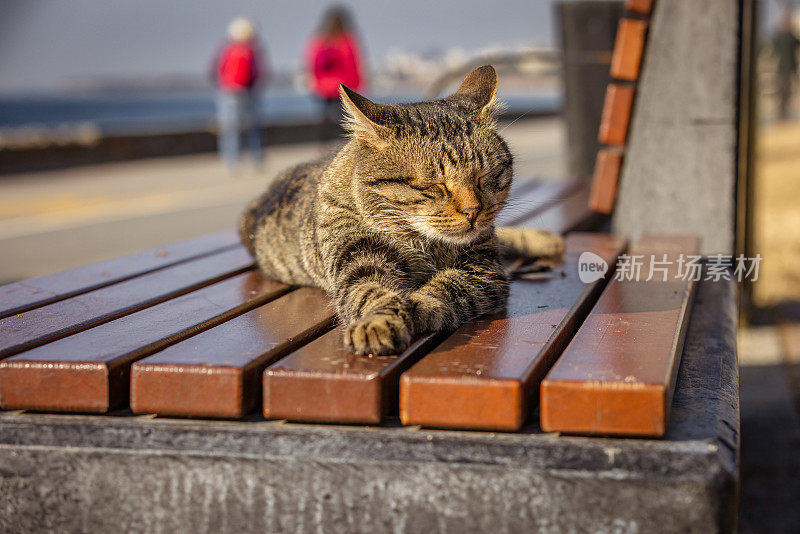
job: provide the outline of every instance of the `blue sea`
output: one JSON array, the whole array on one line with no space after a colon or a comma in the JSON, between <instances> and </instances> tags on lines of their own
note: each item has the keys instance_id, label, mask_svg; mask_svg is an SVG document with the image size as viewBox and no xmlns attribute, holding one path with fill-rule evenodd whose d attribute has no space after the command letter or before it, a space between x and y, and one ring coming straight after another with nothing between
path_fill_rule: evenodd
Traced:
<instances>
[{"instance_id":1,"label":"blue sea","mask_svg":"<svg viewBox=\"0 0 800 534\"><path fill-rule=\"evenodd\" d=\"M216 109L214 92L209 90L161 93L121 93L86 96L0 96L0 128L40 127L49 128L87 124L95 126L105 135L164 132L203 129L213 124ZM262 119L269 124L313 122L319 119L320 105L310 94L266 92L261 99ZM561 98L558 93L504 95L500 97L507 103L509 111L520 113L550 111L560 108ZM421 95L407 94L377 98L383 102L415 101L420 99Z\"/></svg>"}]
</instances>

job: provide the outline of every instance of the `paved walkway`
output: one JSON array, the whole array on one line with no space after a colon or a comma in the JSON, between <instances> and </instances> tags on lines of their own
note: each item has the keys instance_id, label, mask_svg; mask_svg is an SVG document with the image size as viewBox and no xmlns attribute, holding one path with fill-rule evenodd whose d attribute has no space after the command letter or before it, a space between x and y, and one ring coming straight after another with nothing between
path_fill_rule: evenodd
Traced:
<instances>
[{"instance_id":1,"label":"paved walkway","mask_svg":"<svg viewBox=\"0 0 800 534\"><path fill-rule=\"evenodd\" d=\"M780 325L741 329L739 341L742 445L742 499L740 531L744 533L779 532L800 533L800 382L800 323L788 322L800 320L800 213L800 120L778 122L766 120L759 125L756 150L754 241L756 249L763 257L758 281L754 287L754 301L761 308L757 320ZM774 117L773 104L769 98L760 103L762 117Z\"/></svg>"},{"instance_id":2,"label":"paved walkway","mask_svg":"<svg viewBox=\"0 0 800 534\"><path fill-rule=\"evenodd\" d=\"M800 325L784 325L780 327L765 327L742 329L739 340L741 427L742 460L741 465L742 481L740 530L743 534L772 532L800 533L800 410Z\"/></svg>"},{"instance_id":3,"label":"paved walkway","mask_svg":"<svg viewBox=\"0 0 800 534\"><path fill-rule=\"evenodd\" d=\"M249 200L258 195L277 172L290 165L316 157L324 150L316 144L274 146L266 151L266 164L261 171L246 170L236 177L226 174L213 154L153 159L80 167L64 170L12 175L0 179L0 283L38 276L234 226L240 212ZM516 155L517 174L546 178L563 177L563 136L561 122L557 119L518 120L503 131Z\"/></svg>"},{"instance_id":4,"label":"paved walkway","mask_svg":"<svg viewBox=\"0 0 800 534\"><path fill-rule=\"evenodd\" d=\"M776 312L793 312L790 301L800 301L800 219L800 126L800 120L762 125L758 132L754 203L754 245L764 258L759 279L754 288L755 302L758 306L776 308ZM798 320L800 313L796 313Z\"/></svg>"}]
</instances>

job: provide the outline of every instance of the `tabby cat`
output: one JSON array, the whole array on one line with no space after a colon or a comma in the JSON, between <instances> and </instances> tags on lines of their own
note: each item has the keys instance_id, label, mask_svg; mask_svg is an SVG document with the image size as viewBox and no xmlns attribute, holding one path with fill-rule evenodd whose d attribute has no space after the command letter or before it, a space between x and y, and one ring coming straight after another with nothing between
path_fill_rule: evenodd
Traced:
<instances>
[{"instance_id":1,"label":"tabby cat","mask_svg":"<svg viewBox=\"0 0 800 534\"><path fill-rule=\"evenodd\" d=\"M283 172L262 196L250 205L240 220L241 238L266 274L288 284L317 286L327 291L345 328L344 344L358 353L382 355L402 352L416 334L453 328L474 317L503 310L509 292L508 277L500 261L500 245L534 256L561 254L564 245L560 237L541 231L510 227L494 228L493 221L506 202L512 180L512 153L497 131L494 119L496 76L493 66L482 66L468 75L456 93L442 100L407 104L379 105L341 85L340 93L350 139L337 154L319 161L298 165Z\"/></svg>"}]
</instances>

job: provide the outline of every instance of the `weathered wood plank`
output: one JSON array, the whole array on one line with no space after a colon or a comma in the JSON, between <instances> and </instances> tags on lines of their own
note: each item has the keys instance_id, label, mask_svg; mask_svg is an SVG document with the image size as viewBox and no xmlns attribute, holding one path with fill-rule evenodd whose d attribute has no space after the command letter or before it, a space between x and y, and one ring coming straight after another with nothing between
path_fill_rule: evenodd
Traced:
<instances>
[{"instance_id":1,"label":"weathered wood plank","mask_svg":"<svg viewBox=\"0 0 800 534\"><path fill-rule=\"evenodd\" d=\"M609 148L599 150L597 157L594 175L593 177L589 199L589 207L592 211L608 215L613 213L619 176L622 160L622 151L618 149Z\"/></svg>"},{"instance_id":2,"label":"weathered wood plank","mask_svg":"<svg viewBox=\"0 0 800 534\"><path fill-rule=\"evenodd\" d=\"M641 280L612 280L566 350L543 382L541 394L541 425L545 430L587 434L608 434L650 436L661 436L666 431L670 406L695 284L692 279L677 278L679 256L696 254L699 244L697 238L665 237L643 237L631 250L631 256L641 255ZM628 269L619 273L633 273ZM645 281L653 272L651 281Z\"/></svg>"},{"instance_id":3,"label":"weathered wood plank","mask_svg":"<svg viewBox=\"0 0 800 534\"><path fill-rule=\"evenodd\" d=\"M545 281L514 281L506 312L477 319L461 327L432 352L402 375L400 387L400 415L402 424L471 429L518 430L527 418L531 405L537 398L538 384L563 349L598 296L609 273L601 274L591 283L585 284L579 279L578 264L580 255L588 251L596 254L608 264L614 265L626 242L618 237L602 234L572 234L567 237L565 258L555 269L552 277Z\"/></svg>"},{"instance_id":4,"label":"weathered wood plank","mask_svg":"<svg viewBox=\"0 0 800 534\"><path fill-rule=\"evenodd\" d=\"M12 315L96 289L156 270L235 246L239 243L239 237L233 229L120 257L33 279L0 286L0 319Z\"/></svg>"},{"instance_id":5,"label":"weathered wood plank","mask_svg":"<svg viewBox=\"0 0 800 534\"><path fill-rule=\"evenodd\" d=\"M132 366L130 406L135 413L152 413L166 415L238 418L255 408L261 400L261 376L265 367L333 327L334 313L326 294L322 290L311 288L300 288L280 298L137 362Z\"/></svg>"},{"instance_id":6,"label":"weathered wood plank","mask_svg":"<svg viewBox=\"0 0 800 534\"><path fill-rule=\"evenodd\" d=\"M588 208L588 203L591 189L587 186L582 186L565 199L546 208L525 221L518 223L523 226L537 228L559 234L565 234L569 232L580 230L587 230L592 228L598 216Z\"/></svg>"},{"instance_id":7,"label":"weathered wood plank","mask_svg":"<svg viewBox=\"0 0 800 534\"><path fill-rule=\"evenodd\" d=\"M384 356L358 355L343 347L343 332L340 326L266 369L263 382L264 416L268 418L313 422L377 424L387 415L397 409L398 382L400 374L441 341L447 334L430 334L417 339L403 354Z\"/></svg>"},{"instance_id":8,"label":"weathered wood plank","mask_svg":"<svg viewBox=\"0 0 800 534\"><path fill-rule=\"evenodd\" d=\"M634 81L638 80L644 48L647 29L647 23L641 20L622 18L619 23L610 70L612 77L619 80Z\"/></svg>"},{"instance_id":9,"label":"weathered wood plank","mask_svg":"<svg viewBox=\"0 0 800 534\"><path fill-rule=\"evenodd\" d=\"M183 339L231 319L289 291L287 286L265 278L258 271L249 271L104 324L17 355L0 362L0 408L103 413L127 401L131 363Z\"/></svg>"},{"instance_id":10,"label":"weathered wood plank","mask_svg":"<svg viewBox=\"0 0 800 534\"><path fill-rule=\"evenodd\" d=\"M580 183L573 181L552 181L540 183L535 189L530 190L520 195L511 195L506 205L498 216L496 224L500 226L511 225L518 225L528 220L552 206L566 199L580 187Z\"/></svg>"},{"instance_id":11,"label":"weathered wood plank","mask_svg":"<svg viewBox=\"0 0 800 534\"><path fill-rule=\"evenodd\" d=\"M60 301L0 320L0 359L75 333L169 299L250 269L254 266L252 259L243 247L235 248L169 267L116 284Z\"/></svg>"},{"instance_id":12,"label":"weathered wood plank","mask_svg":"<svg viewBox=\"0 0 800 534\"><path fill-rule=\"evenodd\" d=\"M627 9L642 15L649 15L652 9L653 0L626 0L625 7Z\"/></svg>"},{"instance_id":13,"label":"weathered wood plank","mask_svg":"<svg viewBox=\"0 0 800 534\"><path fill-rule=\"evenodd\" d=\"M598 136L598 141L603 144L618 145L624 145L627 137L635 91L631 85L609 84L607 88Z\"/></svg>"}]
</instances>

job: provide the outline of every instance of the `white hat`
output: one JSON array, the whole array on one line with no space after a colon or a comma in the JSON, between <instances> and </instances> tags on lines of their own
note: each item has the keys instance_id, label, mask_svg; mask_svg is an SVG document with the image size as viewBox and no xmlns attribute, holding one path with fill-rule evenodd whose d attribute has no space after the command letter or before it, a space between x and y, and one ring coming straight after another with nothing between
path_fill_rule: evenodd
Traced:
<instances>
[{"instance_id":1,"label":"white hat","mask_svg":"<svg viewBox=\"0 0 800 534\"><path fill-rule=\"evenodd\" d=\"M242 42L252 40L256 34L256 29L254 23L250 20L244 17L240 17L233 20L228 27L228 35L232 40Z\"/></svg>"}]
</instances>

